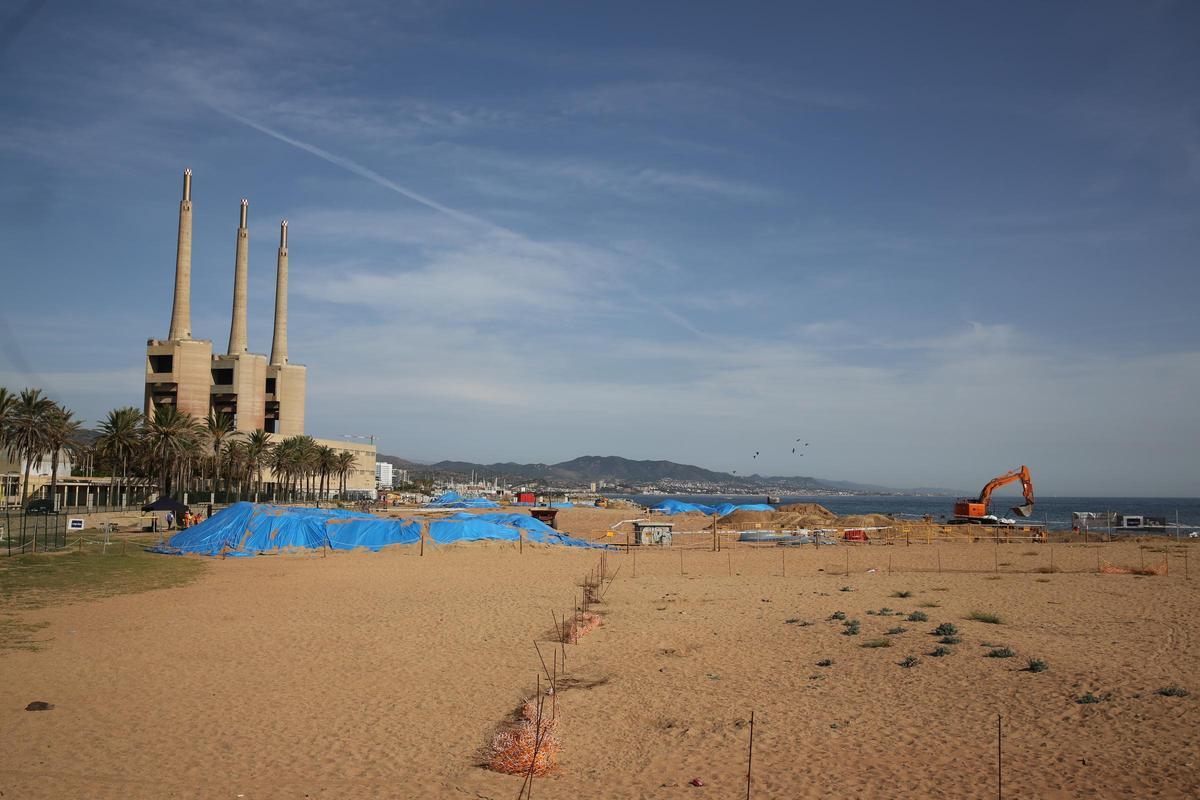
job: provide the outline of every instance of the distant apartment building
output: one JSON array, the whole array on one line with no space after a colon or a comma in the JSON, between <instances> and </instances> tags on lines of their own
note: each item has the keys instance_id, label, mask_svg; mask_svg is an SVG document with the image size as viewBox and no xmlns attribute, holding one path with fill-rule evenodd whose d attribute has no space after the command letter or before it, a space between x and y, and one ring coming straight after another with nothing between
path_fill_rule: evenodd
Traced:
<instances>
[{"instance_id":1,"label":"distant apartment building","mask_svg":"<svg viewBox=\"0 0 1200 800\"><path fill-rule=\"evenodd\" d=\"M376 482L377 488L390 488L394 485L393 481L394 477L393 465L388 462L381 462L377 461L375 466L376 470Z\"/></svg>"}]
</instances>

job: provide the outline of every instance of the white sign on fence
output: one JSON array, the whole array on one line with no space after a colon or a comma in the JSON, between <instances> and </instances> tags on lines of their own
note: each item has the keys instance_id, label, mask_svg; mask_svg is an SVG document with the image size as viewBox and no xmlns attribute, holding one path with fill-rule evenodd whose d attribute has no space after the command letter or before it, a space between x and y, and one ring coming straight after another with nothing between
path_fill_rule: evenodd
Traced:
<instances>
[{"instance_id":1,"label":"white sign on fence","mask_svg":"<svg viewBox=\"0 0 1200 800\"><path fill-rule=\"evenodd\" d=\"M84 530L85 522L83 518L69 518L67 525L68 530L76 531L80 531Z\"/></svg>"}]
</instances>

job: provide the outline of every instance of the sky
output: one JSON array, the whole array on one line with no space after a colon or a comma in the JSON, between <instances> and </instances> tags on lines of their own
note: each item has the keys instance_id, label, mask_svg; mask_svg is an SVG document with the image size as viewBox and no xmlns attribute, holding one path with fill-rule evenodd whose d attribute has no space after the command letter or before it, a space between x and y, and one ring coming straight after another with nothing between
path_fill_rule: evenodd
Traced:
<instances>
[{"instance_id":1,"label":"sky","mask_svg":"<svg viewBox=\"0 0 1200 800\"><path fill-rule=\"evenodd\" d=\"M228 335L238 201L250 199L250 350L269 353L279 219L289 219L291 360L308 366L307 432L318 436L373 435L381 452L419 460L555 462L586 454L678 461L741 474L806 475L903 487L973 488L1019 464L1029 465L1040 493L1065 495L1200 496L1200 270L1200 5L1186 2L736 3L240 2L236 3L10 2L0 16L0 386L39 386L93 425L111 407L141 404L145 340L168 334L182 169L194 170L193 333L224 353Z\"/></svg>"}]
</instances>

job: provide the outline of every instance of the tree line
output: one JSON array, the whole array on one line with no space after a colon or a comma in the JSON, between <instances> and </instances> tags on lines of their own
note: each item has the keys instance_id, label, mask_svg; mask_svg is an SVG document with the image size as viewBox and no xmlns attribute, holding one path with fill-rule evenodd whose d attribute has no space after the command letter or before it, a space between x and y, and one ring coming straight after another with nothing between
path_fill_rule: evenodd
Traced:
<instances>
[{"instance_id":1,"label":"tree line","mask_svg":"<svg viewBox=\"0 0 1200 800\"><path fill-rule=\"evenodd\" d=\"M355 458L352 452L321 445L308 435L295 435L275 442L262 428L248 433L236 431L232 416L213 409L207 418L199 419L170 405L156 406L150 416L131 406L109 410L92 441L72 411L48 398L37 388L14 393L0 386L0 450L22 467L21 508L28 503L31 468L49 457L51 464L50 497L54 499L63 456L95 464L94 474L110 477L109 504L116 493L125 496L130 487L157 487L168 497L175 492L220 491L257 500L264 490L264 472L269 469L275 477L272 499L291 501L330 497L336 478L338 495L343 498Z\"/></svg>"}]
</instances>

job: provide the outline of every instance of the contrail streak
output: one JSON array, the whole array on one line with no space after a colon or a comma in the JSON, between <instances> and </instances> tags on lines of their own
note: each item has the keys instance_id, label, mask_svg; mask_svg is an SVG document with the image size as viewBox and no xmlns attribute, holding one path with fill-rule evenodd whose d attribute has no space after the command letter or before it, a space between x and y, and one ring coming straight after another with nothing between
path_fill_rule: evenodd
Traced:
<instances>
[{"instance_id":1,"label":"contrail streak","mask_svg":"<svg viewBox=\"0 0 1200 800\"><path fill-rule=\"evenodd\" d=\"M539 249L557 259L564 259L564 255L553 247L531 240L520 233L471 214L445 205L405 187L369 168L347 158L332 153L317 146L297 139L209 101L209 107L228 117L277 140L297 148L410 199L422 205L466 224L477 226L519 241L529 247ZM720 341L717 337L700 330L684 317L660 302L645 295L638 287L617 275L612 278L641 302L656 309L667 318L694 335L712 341Z\"/></svg>"},{"instance_id":2,"label":"contrail streak","mask_svg":"<svg viewBox=\"0 0 1200 800\"><path fill-rule=\"evenodd\" d=\"M362 177L427 207L465 223L480 226L508 236L523 238L516 232L468 213L452 208L407 188L384 176L352 160L329 152L321 148L294 138L226 109L212 105L215 110L245 125L280 141L295 147Z\"/></svg>"}]
</instances>

